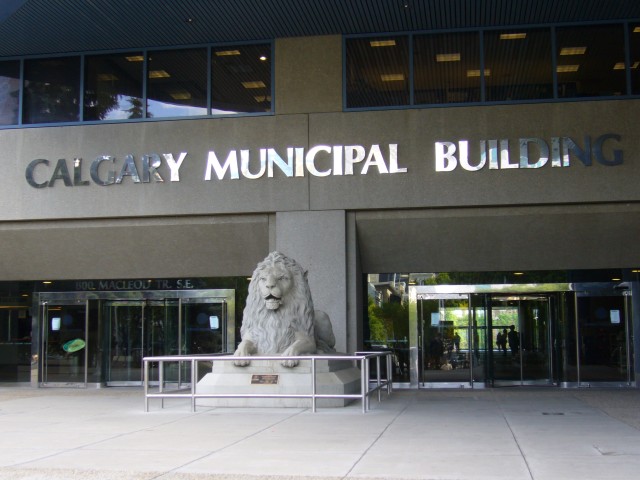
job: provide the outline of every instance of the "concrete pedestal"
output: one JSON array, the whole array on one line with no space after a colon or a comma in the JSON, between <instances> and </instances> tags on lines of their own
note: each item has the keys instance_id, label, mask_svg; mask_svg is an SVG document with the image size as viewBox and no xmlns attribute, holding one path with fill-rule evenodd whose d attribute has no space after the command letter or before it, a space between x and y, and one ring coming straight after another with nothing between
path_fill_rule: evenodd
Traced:
<instances>
[{"instance_id":1,"label":"concrete pedestal","mask_svg":"<svg viewBox=\"0 0 640 480\"><path fill-rule=\"evenodd\" d=\"M257 360L245 367L236 367L231 360L214 362L212 372L204 376L197 384L197 393L232 394L312 394L311 360L301 360L298 366L291 368L281 366L279 361L271 360ZM343 360L316 360L316 394L359 394L361 386L360 370L354 366L354 362ZM311 407L311 398L198 398L196 404L204 406L258 407ZM351 399L317 399L317 407L342 407L354 400Z\"/></svg>"}]
</instances>

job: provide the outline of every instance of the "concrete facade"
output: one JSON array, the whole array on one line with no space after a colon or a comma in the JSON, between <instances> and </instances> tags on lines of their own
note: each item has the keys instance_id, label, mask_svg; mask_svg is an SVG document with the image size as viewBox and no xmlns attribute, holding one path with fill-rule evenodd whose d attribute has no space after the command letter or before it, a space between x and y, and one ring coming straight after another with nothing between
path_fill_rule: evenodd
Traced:
<instances>
[{"instance_id":1,"label":"concrete facade","mask_svg":"<svg viewBox=\"0 0 640 480\"><path fill-rule=\"evenodd\" d=\"M623 100L342 112L342 40L341 36L278 39L275 45L276 115L0 130L2 176L0 223L0 281L14 280L247 275L270 250L279 249L308 268L316 308L328 311L334 323L339 350L355 351L361 344L362 293L359 279L362 272L628 268L640 265L636 240L640 234L640 135L640 100ZM480 141L507 139L511 166L520 163L520 139L543 139L553 155L553 138L571 138L581 149L592 143L590 167L572 155L568 167L542 167L436 171L435 143L469 141L469 164L481 163ZM319 150L314 165L321 176L311 174L303 161L299 164L301 176L287 177L280 168L253 180L227 170L221 180L207 166L213 150L221 166L234 150L239 160L243 150L249 151L251 176L258 172L260 149L272 148L286 162L288 147L308 150L321 145L333 151ZM164 181L135 182L127 169L121 183L101 187L91 179L90 164L103 155L114 159L101 164L98 174L104 181L110 169L121 175L126 156L131 154L140 173L144 154L171 154L174 161L186 154L175 178L165 159L157 171ZM368 159L354 164L353 176L334 162L336 146L362 146ZM50 162L36 165L32 180L43 188L31 187L24 176L30 163L39 158ZM539 157L539 143L528 143L531 163ZM58 166L63 158L72 184L66 185ZM623 162L614 164L620 150ZM370 159L366 175L361 171Z\"/></svg>"}]
</instances>

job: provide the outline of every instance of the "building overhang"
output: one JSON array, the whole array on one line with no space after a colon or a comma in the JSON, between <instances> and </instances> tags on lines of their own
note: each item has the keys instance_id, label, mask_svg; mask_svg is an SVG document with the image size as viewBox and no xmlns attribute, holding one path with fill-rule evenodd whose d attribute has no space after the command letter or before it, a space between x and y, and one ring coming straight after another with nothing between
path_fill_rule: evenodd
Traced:
<instances>
[{"instance_id":1,"label":"building overhang","mask_svg":"<svg viewBox=\"0 0 640 480\"><path fill-rule=\"evenodd\" d=\"M520 0L516 9L513 0L488 0L480 1L458 0L275 0L267 2L260 0L213 1L209 0L95 0L89 1L5 0L0 7L0 57L59 54L88 51L104 51L139 48L251 41L303 36L388 33L412 31L437 31L453 29L582 22L601 22L640 18L640 2L629 0L614 2L603 2L599 0L565 0L560 4L555 0Z\"/></svg>"}]
</instances>

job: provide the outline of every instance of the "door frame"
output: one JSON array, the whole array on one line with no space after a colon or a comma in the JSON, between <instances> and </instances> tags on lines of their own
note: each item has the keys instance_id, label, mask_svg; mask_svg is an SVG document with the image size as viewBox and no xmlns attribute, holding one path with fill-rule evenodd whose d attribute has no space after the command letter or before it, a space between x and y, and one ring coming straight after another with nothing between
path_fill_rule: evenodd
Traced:
<instances>
[{"instance_id":1,"label":"door frame","mask_svg":"<svg viewBox=\"0 0 640 480\"><path fill-rule=\"evenodd\" d=\"M492 313L489 317L489 321L491 329L491 347L487 353L491 361L489 370L492 374L490 380L493 387L512 386L558 386L557 374L554 370L554 363L555 357L554 346L555 340L553 330L558 321L558 312L554 311L554 303L559 292L532 292L524 294L500 294L494 293L490 296ZM517 327L519 350L517 358L519 370L518 379L495 378L495 368L496 352L493 346L495 339L494 331L496 327L493 321L493 302L497 299L503 299L518 302L518 322ZM521 314L522 302L537 300L533 297L543 297L546 301L546 314L547 322L544 334L547 346L546 359L547 378L531 379L525 374L525 357L523 345L523 339L532 333L523 324L523 319ZM555 305L556 310L559 305Z\"/></svg>"},{"instance_id":2,"label":"door frame","mask_svg":"<svg viewBox=\"0 0 640 480\"><path fill-rule=\"evenodd\" d=\"M124 291L83 291L61 292L36 292L33 296L33 311L38 312L38 318L32 323L38 327L38 336L41 340L32 346L32 354L40 360L32 365L31 385L35 387L83 387L94 386L98 388L107 385L104 370L100 375L99 381L93 384L88 381L87 375L88 363L88 348L84 348L85 360L85 382L78 384L44 382L46 330L46 305L85 305L85 341L88 346L92 339L88 338L90 322L99 320L90 318L90 311L92 304L98 306L101 301L123 301L140 302L170 299L178 299L179 317L181 323L183 312L183 299L187 302L196 302L200 299L205 300L216 300L225 305L223 310L226 314L226 328L223 334L225 351L232 352L235 348L235 307L235 289L196 289L192 290L154 290ZM104 338L102 329L97 329L98 333L97 345L101 351L108 347L108 339ZM180 327L178 335L182 335Z\"/></svg>"},{"instance_id":3,"label":"door frame","mask_svg":"<svg viewBox=\"0 0 640 480\"><path fill-rule=\"evenodd\" d=\"M103 331L105 336L102 345L104 353L103 383L107 386L143 386L143 365L142 358L156 354L150 350L148 330L153 328L150 324L150 319L148 315L149 307L164 307L171 306L176 308L177 314L178 329L176 341L179 349L181 345L180 336L180 299L172 298L156 298L147 300L133 299L102 300L100 314L104 320ZM112 379L114 358L113 353L113 310L107 314L106 310L116 307L134 307L140 309L140 358L138 366L134 361L132 352L128 352L132 358L128 360L127 367L135 376L137 371L139 379L133 377L122 380L116 380Z\"/></svg>"},{"instance_id":4,"label":"door frame","mask_svg":"<svg viewBox=\"0 0 640 480\"><path fill-rule=\"evenodd\" d=\"M39 318L37 324L41 328L40 343L38 347L41 353L39 354L40 362L41 381L40 385L44 387L59 387L86 388L88 377L88 344L89 326L88 322L89 316L88 300L81 299L52 298L41 302L39 308L37 309ZM49 370L48 351L50 307L59 306L63 307L68 306L84 307L84 337L85 347L80 351L83 359L83 367L81 375L82 381L49 381L48 368Z\"/></svg>"},{"instance_id":5,"label":"door frame","mask_svg":"<svg viewBox=\"0 0 640 480\"><path fill-rule=\"evenodd\" d=\"M421 368L422 348L422 340L419 325L421 319L418 312L418 300L429 299L448 298L452 296L469 295L469 327L470 331L469 340L469 349L475 351L477 347L476 343L476 337L471 320L472 312L472 303L471 298L473 294L519 295L534 294L548 294L558 292L567 292L574 291L574 284L566 283L550 283L546 284L506 284L484 285L409 285L408 289L409 303L409 348L410 388L449 388L453 387L466 388L484 388L490 379L474 380L472 371L473 365L470 360L469 382L457 382L453 384L448 382L423 384L420 380L422 376Z\"/></svg>"}]
</instances>

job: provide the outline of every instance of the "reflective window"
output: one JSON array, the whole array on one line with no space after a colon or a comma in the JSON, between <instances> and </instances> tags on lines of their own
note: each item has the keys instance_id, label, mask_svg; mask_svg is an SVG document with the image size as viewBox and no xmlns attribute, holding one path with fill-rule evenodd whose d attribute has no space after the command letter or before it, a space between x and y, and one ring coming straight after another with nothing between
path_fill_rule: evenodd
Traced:
<instances>
[{"instance_id":1,"label":"reflective window","mask_svg":"<svg viewBox=\"0 0 640 480\"><path fill-rule=\"evenodd\" d=\"M271 48L269 44L261 45L221 47L212 49L212 114L226 114L260 112L270 112L272 103L271 94Z\"/></svg>"},{"instance_id":2,"label":"reflective window","mask_svg":"<svg viewBox=\"0 0 640 480\"><path fill-rule=\"evenodd\" d=\"M7 61L5 62L0 62L0 125L13 125L18 124L19 106L20 72L19 61Z\"/></svg>"},{"instance_id":3,"label":"reflective window","mask_svg":"<svg viewBox=\"0 0 640 480\"><path fill-rule=\"evenodd\" d=\"M80 57L67 57L65 58L57 58L30 60L26 60L24 64L24 91L23 122L27 124L63 122L79 122L80 63Z\"/></svg>"},{"instance_id":4,"label":"reflective window","mask_svg":"<svg viewBox=\"0 0 640 480\"><path fill-rule=\"evenodd\" d=\"M631 78L631 82L632 94L640 94L640 24L631 25L629 36L630 40Z\"/></svg>"},{"instance_id":5,"label":"reflective window","mask_svg":"<svg viewBox=\"0 0 640 480\"><path fill-rule=\"evenodd\" d=\"M556 51L558 83L558 98L610 96L626 94L626 79L625 64L624 33L621 25L605 25L598 26L557 28L556 37Z\"/></svg>"},{"instance_id":6,"label":"reflective window","mask_svg":"<svg viewBox=\"0 0 640 480\"><path fill-rule=\"evenodd\" d=\"M553 98L553 80L551 38L550 29L542 30L521 30L486 32L484 37L486 101L496 101L527 100Z\"/></svg>"},{"instance_id":7,"label":"reflective window","mask_svg":"<svg viewBox=\"0 0 640 480\"><path fill-rule=\"evenodd\" d=\"M207 103L207 58L206 49L177 50L150 52L148 60L147 87L147 117L173 117L203 115L208 114Z\"/></svg>"},{"instance_id":8,"label":"reflective window","mask_svg":"<svg viewBox=\"0 0 640 480\"><path fill-rule=\"evenodd\" d=\"M144 58L141 52L131 52L123 54L89 56L85 58L84 120L103 120L136 119L143 117L142 83Z\"/></svg>"},{"instance_id":9,"label":"reflective window","mask_svg":"<svg viewBox=\"0 0 640 480\"><path fill-rule=\"evenodd\" d=\"M431 104L473 102L480 102L480 58L479 33L467 33L415 36L414 51L414 76L415 104Z\"/></svg>"},{"instance_id":10,"label":"reflective window","mask_svg":"<svg viewBox=\"0 0 640 480\"><path fill-rule=\"evenodd\" d=\"M346 43L346 79L347 107L352 108L408 105L410 97L409 92L409 66L408 37L382 37L381 38L349 39Z\"/></svg>"}]
</instances>

